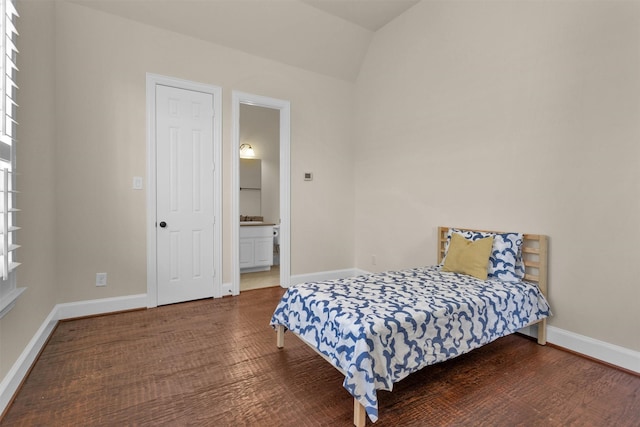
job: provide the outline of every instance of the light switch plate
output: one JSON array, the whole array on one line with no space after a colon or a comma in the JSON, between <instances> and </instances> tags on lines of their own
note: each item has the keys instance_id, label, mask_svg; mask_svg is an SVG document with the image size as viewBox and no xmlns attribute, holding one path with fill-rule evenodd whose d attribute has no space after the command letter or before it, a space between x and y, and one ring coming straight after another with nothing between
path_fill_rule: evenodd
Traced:
<instances>
[{"instance_id":1,"label":"light switch plate","mask_svg":"<svg viewBox=\"0 0 640 427\"><path fill-rule=\"evenodd\" d=\"M143 179L142 177L134 176L133 179L133 189L138 190L142 190L143 188Z\"/></svg>"}]
</instances>

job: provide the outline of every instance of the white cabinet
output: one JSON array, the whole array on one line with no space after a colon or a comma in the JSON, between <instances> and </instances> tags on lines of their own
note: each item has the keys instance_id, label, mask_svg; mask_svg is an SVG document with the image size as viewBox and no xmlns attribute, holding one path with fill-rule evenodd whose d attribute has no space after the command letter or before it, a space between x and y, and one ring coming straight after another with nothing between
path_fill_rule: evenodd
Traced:
<instances>
[{"instance_id":1,"label":"white cabinet","mask_svg":"<svg viewBox=\"0 0 640 427\"><path fill-rule=\"evenodd\" d=\"M241 272L250 272L270 270L273 260L273 226L240 226L239 252L239 261Z\"/></svg>"}]
</instances>

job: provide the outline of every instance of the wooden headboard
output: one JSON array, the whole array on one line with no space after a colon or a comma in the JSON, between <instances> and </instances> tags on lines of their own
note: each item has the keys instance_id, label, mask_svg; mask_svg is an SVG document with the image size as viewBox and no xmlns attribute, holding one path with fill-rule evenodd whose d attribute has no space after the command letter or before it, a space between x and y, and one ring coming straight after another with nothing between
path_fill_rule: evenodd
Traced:
<instances>
[{"instance_id":1,"label":"wooden headboard","mask_svg":"<svg viewBox=\"0 0 640 427\"><path fill-rule=\"evenodd\" d=\"M525 266L525 275L524 280L536 283L545 297L547 297L548 255L548 239L546 235L532 234L523 234L523 242L522 247L523 259ZM438 264L440 264L444 256L444 252L447 239L447 234L450 227L438 226L438 248L437 252ZM546 341L546 318L540 324L538 328L538 342L543 345ZM495 233L503 233L499 231L477 230L465 228L451 227L464 231L477 231Z\"/></svg>"}]
</instances>

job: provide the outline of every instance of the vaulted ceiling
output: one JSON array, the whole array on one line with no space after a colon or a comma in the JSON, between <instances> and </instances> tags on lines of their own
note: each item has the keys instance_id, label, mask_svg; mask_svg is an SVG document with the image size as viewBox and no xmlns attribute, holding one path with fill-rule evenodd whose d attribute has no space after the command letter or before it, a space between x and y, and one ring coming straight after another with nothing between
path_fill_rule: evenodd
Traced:
<instances>
[{"instance_id":1,"label":"vaulted ceiling","mask_svg":"<svg viewBox=\"0 0 640 427\"><path fill-rule=\"evenodd\" d=\"M70 0L75 3L150 25L176 32L312 71L349 81L355 81L370 42L375 32L417 3L420 0L121 0Z\"/></svg>"}]
</instances>

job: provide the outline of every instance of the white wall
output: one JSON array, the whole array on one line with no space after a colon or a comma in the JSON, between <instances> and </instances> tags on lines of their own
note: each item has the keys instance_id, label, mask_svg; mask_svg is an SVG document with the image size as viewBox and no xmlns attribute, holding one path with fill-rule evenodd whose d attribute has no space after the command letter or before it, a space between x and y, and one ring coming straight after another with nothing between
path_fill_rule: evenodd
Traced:
<instances>
[{"instance_id":1,"label":"white wall","mask_svg":"<svg viewBox=\"0 0 640 427\"><path fill-rule=\"evenodd\" d=\"M148 72L220 86L223 92L223 282L231 282L231 91L236 90L291 101L291 202L292 242L291 271L293 275L353 267L353 214L352 134L353 84L134 22L63 1L47 2L25 0L19 3L20 13L20 138L24 143L18 150L18 162L24 176L20 179L23 227L19 285L29 287L14 309L1 320L0 378L4 377L55 304L146 293L145 191L132 190L132 176L146 176L145 79ZM95 272L108 272L108 286L95 287ZM303 170L314 169L316 178L312 186L303 181Z\"/></svg>"},{"instance_id":2,"label":"white wall","mask_svg":"<svg viewBox=\"0 0 640 427\"><path fill-rule=\"evenodd\" d=\"M18 235L22 247L18 252L19 260L24 264L17 269L18 285L29 288L21 296L14 307L0 322L0 379L4 377L54 306L57 300L55 284L55 196L53 148L55 128L54 83L53 66L55 61L53 3L36 4L22 1L17 3L20 16L20 28L37 28L39 31L21 31L17 46L20 52L18 64L20 71L18 75L18 121L21 125L17 129L17 164L20 174L16 183L20 192L17 199L21 212L17 220L22 228Z\"/></svg>"},{"instance_id":3,"label":"white wall","mask_svg":"<svg viewBox=\"0 0 640 427\"><path fill-rule=\"evenodd\" d=\"M640 197L640 78L640 4L629 2L422 2L376 34L359 79L354 85L67 3L19 1L21 17L18 163L23 175L19 181L22 225L19 282L29 289L0 324L0 378L5 374L55 304L146 292L145 193L131 190L131 176L145 176L145 72L150 72L222 86L223 90L223 282L230 282L231 146L231 93L233 89L292 101L292 275L355 267L370 271L434 263L437 225L455 225L543 233L551 236L550 299L555 313L553 326L639 351L638 279ZM109 286L95 288L95 272L108 271ZM314 181L304 182L303 172L314 172ZM377 265L371 265L371 254L377 255Z\"/></svg>"},{"instance_id":4,"label":"white wall","mask_svg":"<svg viewBox=\"0 0 640 427\"><path fill-rule=\"evenodd\" d=\"M359 268L374 270L432 264L436 258L436 226L443 225L540 233L550 236L550 300L554 313L551 325L636 351L640 350L640 311L637 307L640 300L640 248L640 92L640 2L421 2L375 35L357 82L356 235L356 263ZM377 255L377 265L371 265L371 254Z\"/></svg>"},{"instance_id":5,"label":"white wall","mask_svg":"<svg viewBox=\"0 0 640 427\"><path fill-rule=\"evenodd\" d=\"M292 101L292 275L353 266L353 246L350 242L335 253L331 237L352 236L351 224L345 222L339 213L323 212L322 221L331 228L327 234L315 228L314 213L304 199L308 196L329 202L350 195L353 187L350 167L352 155L349 140L350 112L353 95L353 85L239 52L133 22L62 1L57 7L56 23L58 139L56 163L62 171L57 175L59 210L65 213L57 218L60 252L58 281L62 299L68 301L146 292L146 282L144 222L146 217L144 192L131 191L131 179L133 175L145 176L145 72L151 72L221 86L223 91L223 283L231 280L231 124L230 103L232 89ZM297 168L312 160L334 173L324 175L317 187L301 194L302 177ZM109 285L105 288L95 288L94 279L96 271L109 272ZM346 158L339 166L329 160L336 155ZM295 227L311 230L302 237ZM312 256L297 257L301 251ZM326 133L315 132L317 127L322 128Z\"/></svg>"}]
</instances>

